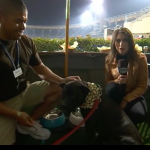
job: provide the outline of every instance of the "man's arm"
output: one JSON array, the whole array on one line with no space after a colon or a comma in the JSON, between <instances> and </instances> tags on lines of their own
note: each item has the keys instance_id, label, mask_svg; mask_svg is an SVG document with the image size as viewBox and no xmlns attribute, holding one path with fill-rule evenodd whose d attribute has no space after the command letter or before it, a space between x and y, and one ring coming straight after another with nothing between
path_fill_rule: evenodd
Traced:
<instances>
[{"instance_id":1,"label":"man's arm","mask_svg":"<svg viewBox=\"0 0 150 150\"><path fill-rule=\"evenodd\" d=\"M10 118L15 120L19 123L25 126L27 126L32 127L34 122L27 113L23 112L20 112L12 109L8 107L2 103L0 103L0 115L4 116L5 117Z\"/></svg>"},{"instance_id":2,"label":"man's arm","mask_svg":"<svg viewBox=\"0 0 150 150\"><path fill-rule=\"evenodd\" d=\"M42 79L48 82L52 82L56 83L60 84L59 83L72 81L76 79L81 80L80 77L76 76L66 77L68 78L62 78L59 76L53 73L49 68L45 66L40 58L38 53L37 50L37 49L33 41L31 39L31 43L32 47L31 46L32 53L29 63L29 64L36 74Z\"/></svg>"},{"instance_id":3,"label":"man's arm","mask_svg":"<svg viewBox=\"0 0 150 150\"><path fill-rule=\"evenodd\" d=\"M0 104L0 114L9 118L13 118L16 119L18 115L18 111L16 111L8 107L1 103Z\"/></svg>"},{"instance_id":4,"label":"man's arm","mask_svg":"<svg viewBox=\"0 0 150 150\"><path fill-rule=\"evenodd\" d=\"M34 66L31 67L40 78L47 81L48 82L52 82L59 83L63 82L63 78L62 78L55 74L47 67L42 63L40 65Z\"/></svg>"}]
</instances>

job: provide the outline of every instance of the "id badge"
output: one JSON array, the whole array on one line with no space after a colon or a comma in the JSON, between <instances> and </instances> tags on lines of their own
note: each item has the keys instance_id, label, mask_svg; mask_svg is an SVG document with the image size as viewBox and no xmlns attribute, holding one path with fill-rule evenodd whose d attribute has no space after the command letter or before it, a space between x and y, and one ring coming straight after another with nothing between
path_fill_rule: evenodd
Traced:
<instances>
[{"instance_id":1,"label":"id badge","mask_svg":"<svg viewBox=\"0 0 150 150\"><path fill-rule=\"evenodd\" d=\"M15 78L16 78L22 75L23 73L21 68L19 68L14 71L13 72Z\"/></svg>"}]
</instances>

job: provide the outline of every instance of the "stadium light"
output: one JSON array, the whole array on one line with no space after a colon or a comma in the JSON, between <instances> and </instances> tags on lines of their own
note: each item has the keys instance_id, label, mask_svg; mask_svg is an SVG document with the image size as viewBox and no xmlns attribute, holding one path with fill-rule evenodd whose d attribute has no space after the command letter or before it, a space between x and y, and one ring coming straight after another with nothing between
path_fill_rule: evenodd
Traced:
<instances>
[{"instance_id":1,"label":"stadium light","mask_svg":"<svg viewBox=\"0 0 150 150\"><path fill-rule=\"evenodd\" d=\"M82 14L81 19L81 21L83 25L91 23L93 20L93 19L92 15L90 11L86 11Z\"/></svg>"},{"instance_id":2,"label":"stadium light","mask_svg":"<svg viewBox=\"0 0 150 150\"><path fill-rule=\"evenodd\" d=\"M102 6L103 2L103 0L92 0L91 9L93 11L97 14L101 14L103 10Z\"/></svg>"}]
</instances>

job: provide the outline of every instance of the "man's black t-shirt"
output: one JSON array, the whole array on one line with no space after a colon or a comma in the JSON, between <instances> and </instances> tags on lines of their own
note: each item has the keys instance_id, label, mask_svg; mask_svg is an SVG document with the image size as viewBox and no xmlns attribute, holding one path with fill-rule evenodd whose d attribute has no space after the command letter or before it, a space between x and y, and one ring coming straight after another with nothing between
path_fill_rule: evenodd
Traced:
<instances>
[{"instance_id":1,"label":"man's black t-shirt","mask_svg":"<svg viewBox=\"0 0 150 150\"><path fill-rule=\"evenodd\" d=\"M40 64L41 64L42 61L41 60L36 49L36 47L33 42L30 38L24 35L18 41L20 56L19 60L21 69L22 69L23 73L19 78L20 82L19 89L17 89L17 87L18 83L16 78L15 78L13 73L14 69L13 65L12 65L11 61L8 56L4 50L3 46L0 43L0 102L3 102L8 100L20 94L25 90L27 86L26 83L27 71L29 66L36 66ZM0 40L7 50L14 62L17 67L18 57L16 45L16 41L6 41Z\"/></svg>"}]
</instances>

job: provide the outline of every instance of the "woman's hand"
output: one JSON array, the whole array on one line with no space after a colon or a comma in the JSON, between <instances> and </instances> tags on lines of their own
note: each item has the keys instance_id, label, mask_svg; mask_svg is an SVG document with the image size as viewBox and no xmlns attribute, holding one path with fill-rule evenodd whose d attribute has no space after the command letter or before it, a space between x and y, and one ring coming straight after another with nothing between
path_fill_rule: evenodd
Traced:
<instances>
[{"instance_id":1,"label":"woman's hand","mask_svg":"<svg viewBox=\"0 0 150 150\"><path fill-rule=\"evenodd\" d=\"M119 84L126 84L127 82L127 76L125 75L120 75L118 78Z\"/></svg>"}]
</instances>

